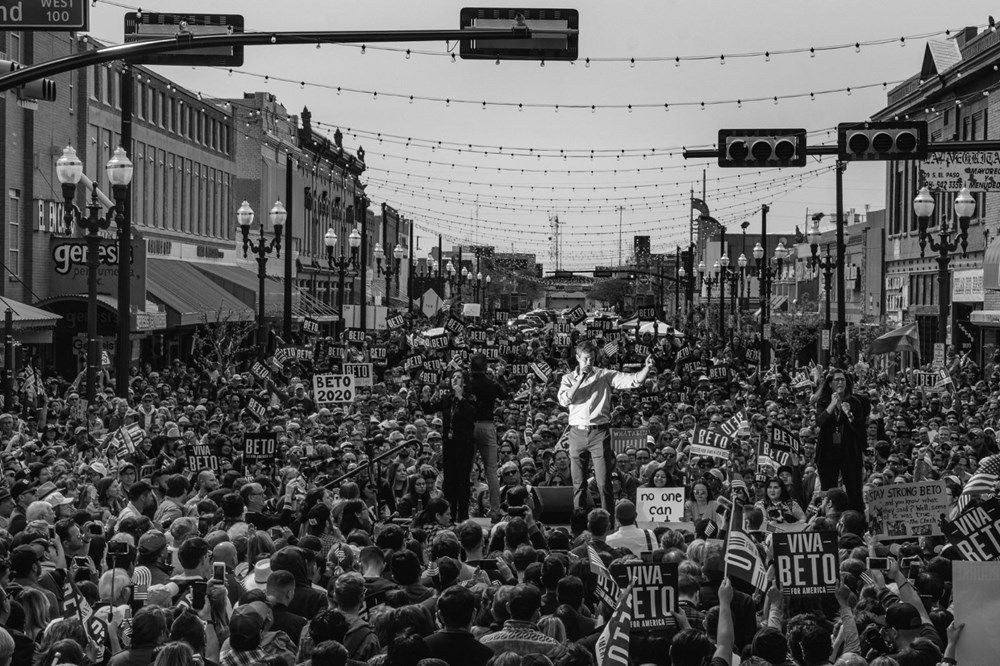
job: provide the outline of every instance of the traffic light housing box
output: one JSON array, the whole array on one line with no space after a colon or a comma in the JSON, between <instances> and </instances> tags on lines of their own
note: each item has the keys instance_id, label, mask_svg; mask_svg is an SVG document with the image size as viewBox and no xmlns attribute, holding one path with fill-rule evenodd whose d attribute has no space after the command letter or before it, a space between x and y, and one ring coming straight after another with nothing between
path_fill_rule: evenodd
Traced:
<instances>
[{"instance_id":1,"label":"traffic light housing box","mask_svg":"<svg viewBox=\"0 0 1000 666\"><path fill-rule=\"evenodd\" d=\"M52 79L46 78L42 78L27 83L17 88L17 92L20 99L25 100L52 101L56 101L56 83ZM15 61L0 59L0 74L5 74L9 72L14 72L23 69L23 65Z\"/></svg>"},{"instance_id":2,"label":"traffic light housing box","mask_svg":"<svg viewBox=\"0 0 1000 666\"><path fill-rule=\"evenodd\" d=\"M803 167L806 163L806 130L802 128L790 129L720 129L718 137L718 166L723 167L745 167L749 168L772 167Z\"/></svg>"},{"instance_id":3,"label":"traffic light housing box","mask_svg":"<svg viewBox=\"0 0 1000 666\"><path fill-rule=\"evenodd\" d=\"M925 160L928 153L928 125L926 121L888 121L884 122L870 122L842 123L838 125L838 160L845 161Z\"/></svg>"}]
</instances>

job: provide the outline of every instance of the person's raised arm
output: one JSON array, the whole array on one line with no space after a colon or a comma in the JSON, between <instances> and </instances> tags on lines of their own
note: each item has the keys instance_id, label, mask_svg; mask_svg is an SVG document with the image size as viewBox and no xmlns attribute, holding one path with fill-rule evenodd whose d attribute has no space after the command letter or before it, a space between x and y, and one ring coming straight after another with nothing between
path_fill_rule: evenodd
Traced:
<instances>
[{"instance_id":1,"label":"person's raised arm","mask_svg":"<svg viewBox=\"0 0 1000 666\"><path fill-rule=\"evenodd\" d=\"M890 557L888 573L890 578L897 583L899 600L914 606L920 615L921 624L932 624L931 619L921 599L912 584L900 570L897 559Z\"/></svg>"},{"instance_id":2,"label":"person's raised arm","mask_svg":"<svg viewBox=\"0 0 1000 666\"><path fill-rule=\"evenodd\" d=\"M626 373L615 371L611 374L611 383L614 389L628 389L635 388L642 385L655 363L652 355L648 355L642 368L634 373Z\"/></svg>"},{"instance_id":3,"label":"person's raised arm","mask_svg":"<svg viewBox=\"0 0 1000 666\"><path fill-rule=\"evenodd\" d=\"M735 635L731 604L733 597L733 588L728 576L722 582L718 590L719 606L719 614L717 632L717 646L712 659L720 658L727 664L732 664L733 648Z\"/></svg>"},{"instance_id":4,"label":"person's raised arm","mask_svg":"<svg viewBox=\"0 0 1000 666\"><path fill-rule=\"evenodd\" d=\"M836 597L838 604L838 614L841 621L841 635L843 652L852 652L859 653L861 650L861 645L854 614L849 602L851 591L847 586L841 583L836 590ZM840 656L836 654L833 656Z\"/></svg>"}]
</instances>

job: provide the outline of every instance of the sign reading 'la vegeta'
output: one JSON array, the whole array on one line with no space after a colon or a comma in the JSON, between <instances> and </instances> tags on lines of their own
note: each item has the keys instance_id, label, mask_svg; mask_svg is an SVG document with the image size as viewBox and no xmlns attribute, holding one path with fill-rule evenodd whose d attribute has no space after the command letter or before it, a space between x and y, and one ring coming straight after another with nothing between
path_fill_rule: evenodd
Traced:
<instances>
[{"instance_id":1,"label":"sign reading 'la vegeta'","mask_svg":"<svg viewBox=\"0 0 1000 666\"><path fill-rule=\"evenodd\" d=\"M88 250L86 241L80 238L66 238L52 237L50 244L50 255L52 259L51 293L61 295L85 293L88 277L87 258ZM99 294L118 296L118 283L119 251L117 240L102 238L98 245L97 290ZM131 242L130 280L131 282L130 304L144 310L146 291L145 279L146 269L146 250L144 241L133 238Z\"/></svg>"}]
</instances>

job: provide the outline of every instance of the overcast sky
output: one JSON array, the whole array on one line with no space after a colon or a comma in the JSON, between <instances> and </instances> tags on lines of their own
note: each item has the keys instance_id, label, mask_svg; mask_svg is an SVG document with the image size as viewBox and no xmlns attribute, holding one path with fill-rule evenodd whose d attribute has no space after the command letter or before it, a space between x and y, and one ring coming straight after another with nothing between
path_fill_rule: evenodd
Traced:
<instances>
[{"instance_id":1,"label":"overcast sky","mask_svg":"<svg viewBox=\"0 0 1000 666\"><path fill-rule=\"evenodd\" d=\"M840 122L863 120L886 103L882 82L902 80L920 70L926 39L908 39L902 47L898 37L986 23L992 4L984 1L840 0L834 2L715 0L600 1L551 4L578 9L580 14L580 60L575 63L452 61L450 57L382 51L354 46L273 46L247 49L245 66L232 75L215 69L158 68L183 85L208 96L239 97L244 91L269 90L295 114L308 105L315 120L343 128L347 147L365 146L371 194L377 206L383 199L416 221L422 257L438 231L452 242L491 244L501 250L535 252L549 270L549 214L559 214L563 232L562 267L581 268L617 262L620 205L626 257L633 235L651 235L654 252L667 252L688 239L688 191L693 186L700 197L702 168L708 170L706 200L714 216L737 232L745 219L758 231L760 201L770 203L769 231L791 233L810 211L835 211L833 159L811 160L805 168L762 172L719 168L713 162L663 155L669 147L713 144L721 127L793 127L824 131ZM457 29L462 2L288 0L212 0L212 11L244 14L248 30ZM522 148L580 150L657 149L656 155L596 159L473 154L402 145L351 132L348 128L430 140ZM585 68L584 58L711 55L847 44L894 37L894 44L824 52L735 59L688 62L593 63ZM884 165L852 163L845 176L845 209L884 208ZM874 88L807 99L664 109L663 104L788 95L874 84ZM125 9L100 2L90 10L93 36L120 43ZM384 93L545 105L544 109L524 109L388 98ZM141 3L144 11L190 11L201 3L154 0ZM590 111L589 104L657 104L655 109ZM445 54L444 43L422 43L399 47ZM240 71L307 82L305 86L243 75ZM336 93L335 87L380 91L381 95ZM835 132L811 136L811 141L833 141ZM586 110L554 109L555 105L586 104ZM520 169L549 169L550 173L520 173ZM633 171L589 174L589 169Z\"/></svg>"}]
</instances>

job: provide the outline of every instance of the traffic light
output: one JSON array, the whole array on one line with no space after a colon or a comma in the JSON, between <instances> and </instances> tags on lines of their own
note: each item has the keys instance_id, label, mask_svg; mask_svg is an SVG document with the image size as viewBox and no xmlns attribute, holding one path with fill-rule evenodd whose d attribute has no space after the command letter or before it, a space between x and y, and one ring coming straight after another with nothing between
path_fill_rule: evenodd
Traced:
<instances>
[{"instance_id":1,"label":"traffic light","mask_svg":"<svg viewBox=\"0 0 1000 666\"><path fill-rule=\"evenodd\" d=\"M50 101L55 101L56 97L56 83L52 79L44 78L32 81L23 85L18 88L18 95L20 99L25 100ZM20 64L13 61L0 59L0 74L18 71L24 67Z\"/></svg>"},{"instance_id":2,"label":"traffic light","mask_svg":"<svg viewBox=\"0 0 1000 666\"><path fill-rule=\"evenodd\" d=\"M926 121L888 121L881 122L842 123L838 125L838 159L842 161L872 161L905 160L909 159L926 160L928 148L928 133Z\"/></svg>"},{"instance_id":3,"label":"traffic light","mask_svg":"<svg viewBox=\"0 0 1000 666\"><path fill-rule=\"evenodd\" d=\"M720 167L803 167L806 162L806 129L720 129L718 139L718 163Z\"/></svg>"}]
</instances>

